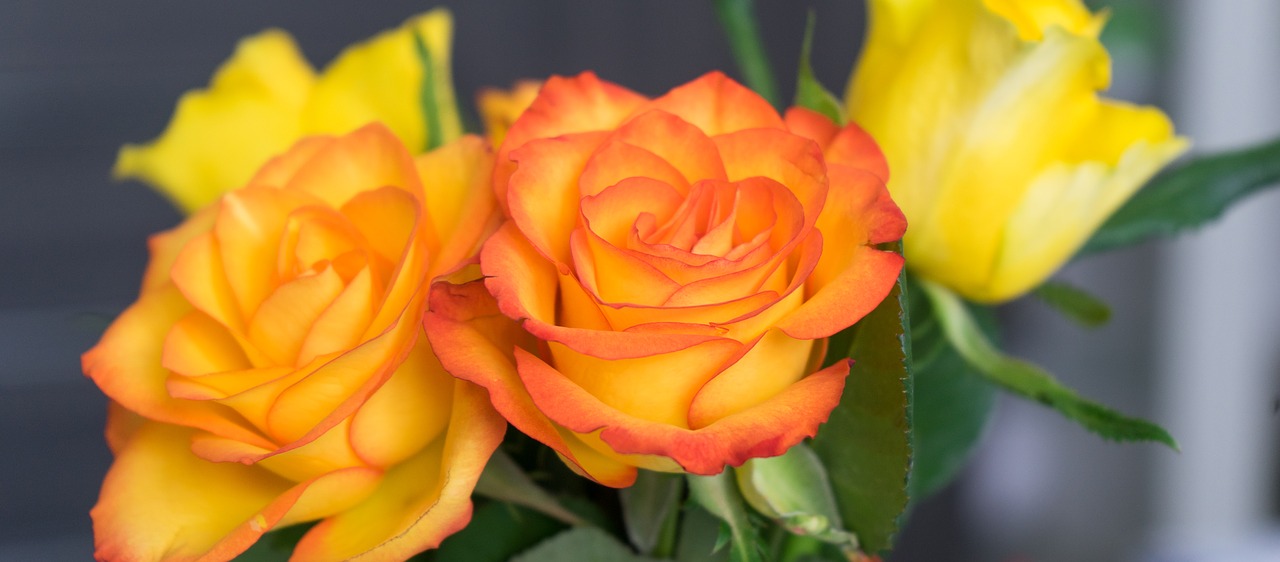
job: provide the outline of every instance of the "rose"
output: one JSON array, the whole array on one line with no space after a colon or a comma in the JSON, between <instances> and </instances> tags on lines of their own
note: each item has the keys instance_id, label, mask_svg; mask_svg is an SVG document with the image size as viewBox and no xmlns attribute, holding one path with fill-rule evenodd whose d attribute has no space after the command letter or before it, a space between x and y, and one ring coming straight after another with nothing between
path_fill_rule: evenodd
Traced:
<instances>
[{"instance_id":1,"label":"rose","mask_svg":"<svg viewBox=\"0 0 1280 562\"><path fill-rule=\"evenodd\" d=\"M519 429L555 449L573 468L606 485L627 486L635 479L636 468L711 474L754 457L773 456L814 433L838 401L849 369L845 360L819 371L827 337L859 320L885 297L900 272L902 257L873 246L900 238L906 223L884 189L885 165L873 141L855 126L839 127L814 112L793 108L783 120L762 98L715 72L651 101L587 73L574 78L552 78L508 133L498 155L494 186L511 217L485 245L481 257L485 286L436 286L425 324L443 365L456 375L486 387L497 409ZM542 343L530 350L493 344L489 339L504 318L516 319Z\"/></svg>"},{"instance_id":2,"label":"rose","mask_svg":"<svg viewBox=\"0 0 1280 562\"><path fill-rule=\"evenodd\" d=\"M470 516L470 493L486 460L499 443L505 426L479 387L450 377L440 366L420 331L429 279L453 271L473 255L498 218L488 182L493 159L482 139L470 136L414 159L391 131L373 124L343 137L309 137L263 167L249 183L151 241L152 256L139 299L120 316L83 360L85 371L115 403L108 432L116 458L92 514L100 559L231 559L272 528L320 519L296 547L295 559L340 560L364 553L373 560L408 558L464 526Z\"/></svg>"},{"instance_id":3,"label":"rose","mask_svg":"<svg viewBox=\"0 0 1280 562\"><path fill-rule=\"evenodd\" d=\"M147 181L187 212L195 211L227 191L244 185L268 158L288 148L301 137L312 134L345 134L369 122L379 121L391 129L415 154L458 137L462 132L453 92L449 63L452 20L448 10L436 9L409 19L402 26L347 48L319 74L304 59L290 36L282 30L269 30L241 41L232 57L217 70L207 89L185 93L163 135L144 145L127 145L121 148L114 172L117 178L135 178ZM424 87L437 109L430 118L423 108Z\"/></svg>"},{"instance_id":4,"label":"rose","mask_svg":"<svg viewBox=\"0 0 1280 562\"><path fill-rule=\"evenodd\" d=\"M847 97L849 114L873 134L886 153L895 177L888 187L913 225L903 243L908 265L914 272L976 301L997 302L1014 298L1038 285L1076 252L1098 226L1158 170L1187 148L1186 140L1174 136L1171 123L1159 110L1098 98L1110 79L1110 61L1097 36L1105 17L1091 15L1079 0L875 0L870 3L871 29Z\"/></svg>"}]
</instances>

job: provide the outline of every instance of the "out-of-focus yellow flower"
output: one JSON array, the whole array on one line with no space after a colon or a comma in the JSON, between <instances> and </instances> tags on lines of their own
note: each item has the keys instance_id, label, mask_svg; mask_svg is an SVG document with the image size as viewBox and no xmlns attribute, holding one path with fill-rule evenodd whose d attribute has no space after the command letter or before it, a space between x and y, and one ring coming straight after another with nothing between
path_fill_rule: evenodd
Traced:
<instances>
[{"instance_id":1,"label":"out-of-focus yellow flower","mask_svg":"<svg viewBox=\"0 0 1280 562\"><path fill-rule=\"evenodd\" d=\"M888 186L910 223L904 243L909 268L976 301L997 302L1014 298L1037 286L1073 254L1100 224L1158 170L1186 149L1187 140L1175 136L1169 119L1159 110L1100 98L1096 93L1110 84L1110 59L1097 38L1106 16L1092 14L1077 0L870 0L870 32L846 98L850 116L875 136L888 158L893 177Z\"/></svg>"},{"instance_id":2,"label":"out-of-focus yellow flower","mask_svg":"<svg viewBox=\"0 0 1280 562\"><path fill-rule=\"evenodd\" d=\"M501 145L507 131L521 114L530 106L542 87L542 82L535 80L520 80L509 90L494 88L487 88L481 91L477 98L477 106L492 146L497 147Z\"/></svg>"},{"instance_id":3,"label":"out-of-focus yellow flower","mask_svg":"<svg viewBox=\"0 0 1280 562\"><path fill-rule=\"evenodd\" d=\"M285 31L271 29L241 41L232 57L216 72L207 89L185 93L163 135L146 145L126 145L121 149L113 174L118 178L136 178L151 184L185 211L192 212L226 192L242 186L270 157L285 150L301 137L312 134L344 134L375 120L384 123L412 150L419 152L460 136L461 128L449 67L452 19L447 10L437 9L407 20L403 25L345 50L318 76ZM439 108L439 122L429 122L422 107L427 97ZM423 48L431 65L422 65Z\"/></svg>"}]
</instances>

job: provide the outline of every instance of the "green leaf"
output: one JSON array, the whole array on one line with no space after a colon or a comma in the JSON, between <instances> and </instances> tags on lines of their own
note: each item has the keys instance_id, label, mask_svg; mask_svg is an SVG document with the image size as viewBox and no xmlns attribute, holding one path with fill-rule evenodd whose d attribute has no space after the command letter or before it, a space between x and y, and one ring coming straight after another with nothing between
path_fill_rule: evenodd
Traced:
<instances>
[{"instance_id":1,"label":"green leaf","mask_svg":"<svg viewBox=\"0 0 1280 562\"><path fill-rule=\"evenodd\" d=\"M1104 325L1110 320L1111 311L1108 305L1095 296L1083 290L1068 284L1060 282L1049 281L1034 290L1033 294L1047 304L1067 317L1088 328L1096 328Z\"/></svg>"},{"instance_id":2,"label":"green leaf","mask_svg":"<svg viewBox=\"0 0 1280 562\"><path fill-rule=\"evenodd\" d=\"M858 539L844 528L827 472L818 456L805 443L799 443L780 456L750 459L735 471L741 492L749 504L758 511L774 520L792 534L813 537L822 541L840 545L854 552L858 547Z\"/></svg>"},{"instance_id":3,"label":"green leaf","mask_svg":"<svg viewBox=\"0 0 1280 562\"><path fill-rule=\"evenodd\" d=\"M988 341L965 306L962 299L949 290L921 279L920 286L929 298L940 321L943 332L964 359L990 380L1013 392L1035 400L1056 409L1067 417L1106 438L1122 441L1154 441L1162 443L1176 450L1178 445L1164 429L1148 421L1127 417L1081 397L1072 390L1062 385L1043 369L1033 364L1004 355Z\"/></svg>"},{"instance_id":4,"label":"green leaf","mask_svg":"<svg viewBox=\"0 0 1280 562\"><path fill-rule=\"evenodd\" d=\"M1160 175L1141 190L1104 223L1079 253L1081 255L1103 251L1137 243L1158 236L1167 236L1188 228L1201 226L1220 216L1231 205L1249 195L1265 188L1280 185L1280 138L1244 149L1200 157Z\"/></svg>"},{"instance_id":5,"label":"green leaf","mask_svg":"<svg viewBox=\"0 0 1280 562\"><path fill-rule=\"evenodd\" d=\"M772 105L777 106L779 101L776 83L759 31L755 15L754 0L715 0L714 5L721 25L724 30L734 57L743 74L745 83Z\"/></svg>"},{"instance_id":6,"label":"green leaf","mask_svg":"<svg viewBox=\"0 0 1280 562\"><path fill-rule=\"evenodd\" d=\"M619 491L623 517L631 544L643 554L669 555L670 544L673 539L684 489L684 479L679 475L640 470L633 486Z\"/></svg>"},{"instance_id":7,"label":"green leaf","mask_svg":"<svg viewBox=\"0 0 1280 562\"><path fill-rule=\"evenodd\" d=\"M816 19L815 12L811 9L808 16L799 64L794 105L812 110L822 114L838 124L843 126L847 121L843 106L837 97L824 87L817 79L813 71L811 63L811 51Z\"/></svg>"},{"instance_id":8,"label":"green leaf","mask_svg":"<svg viewBox=\"0 0 1280 562\"><path fill-rule=\"evenodd\" d=\"M476 509L470 522L464 529L444 540L438 550L425 552L425 559L437 562L506 562L512 557L564 529L564 525L549 517L529 509L502 502L489 502Z\"/></svg>"},{"instance_id":9,"label":"green leaf","mask_svg":"<svg viewBox=\"0 0 1280 562\"><path fill-rule=\"evenodd\" d=\"M849 357L854 360L840 403L812 442L813 449L823 460L829 474L844 524L857 535L863 549L868 552L880 552L889 549L908 501L907 488L912 452L910 439L912 382L908 362L911 353L903 282L902 278L881 304L856 325Z\"/></svg>"},{"instance_id":10,"label":"green leaf","mask_svg":"<svg viewBox=\"0 0 1280 562\"><path fill-rule=\"evenodd\" d=\"M908 274L908 289L913 358L912 449L913 456L909 492L912 503L917 503L948 484L965 465L979 441L994 409L996 388L967 364L949 343L932 311L927 298L917 285L915 277ZM995 337L996 323L990 309L974 308L970 312L990 339Z\"/></svg>"},{"instance_id":11,"label":"green leaf","mask_svg":"<svg viewBox=\"0 0 1280 562\"><path fill-rule=\"evenodd\" d=\"M513 558L511 562L556 562L571 561L594 562L648 562L657 560L637 555L610 535L596 528L578 528L563 532L539 544L535 547Z\"/></svg>"},{"instance_id":12,"label":"green leaf","mask_svg":"<svg viewBox=\"0 0 1280 562\"><path fill-rule=\"evenodd\" d=\"M570 525L579 526L587 524L582 518L565 508L553 497L535 483L505 451L498 449L490 459L475 487L475 492L483 496L524 506L541 512Z\"/></svg>"},{"instance_id":13,"label":"green leaf","mask_svg":"<svg viewBox=\"0 0 1280 562\"><path fill-rule=\"evenodd\" d=\"M711 476L687 475L691 498L699 505L726 523L730 533L730 561L735 562L763 562L763 543L749 519L747 511L730 470L726 470L717 475Z\"/></svg>"}]
</instances>

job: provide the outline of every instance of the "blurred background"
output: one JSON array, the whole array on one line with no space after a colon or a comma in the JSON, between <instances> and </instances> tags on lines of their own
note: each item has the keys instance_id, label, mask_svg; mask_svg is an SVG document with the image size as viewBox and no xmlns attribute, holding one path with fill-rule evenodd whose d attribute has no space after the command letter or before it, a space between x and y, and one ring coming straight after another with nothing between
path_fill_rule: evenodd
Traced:
<instances>
[{"instance_id":1,"label":"blurred background","mask_svg":"<svg viewBox=\"0 0 1280 562\"><path fill-rule=\"evenodd\" d=\"M1087 332L1029 300L1002 308L1009 351L1041 363L1086 396L1165 425L1183 445L1181 454L1151 445L1120 445L1103 441L1036 404L1004 398L972 463L955 484L918 506L891 561L1099 561L1174 562L1280 560L1280 470L1275 452L1280 441L1280 247L1280 192L1247 200L1218 224L1192 235L1082 260L1065 268L1059 276L1104 298L1114 307L1111 325ZM6 0L0 4L0 422L0 560L84 560L93 553L88 511L111 459L101 437L106 401L80 371L78 355L93 344L107 323L137 296L148 234L176 225L181 216L140 183L113 183L108 175L119 144L151 139L163 129L181 92L203 86L240 38L271 26L290 30L314 65L324 65L345 45L396 25L431 3L390 0L359 5L339 0L301 2L117 0L110 2ZM1280 134L1280 3L1273 0L1114 0L1089 3L1112 11L1105 39L1115 60L1113 97L1161 105L1201 152L1241 146ZM515 1L456 1L455 83L464 101L484 86L508 86L517 79L591 70L648 94L657 94L715 68L737 75L709 2ZM817 75L833 90L842 91L863 36L864 8L859 1L757 0L764 36L785 93L791 89L807 9L820 14L814 49Z\"/></svg>"}]
</instances>

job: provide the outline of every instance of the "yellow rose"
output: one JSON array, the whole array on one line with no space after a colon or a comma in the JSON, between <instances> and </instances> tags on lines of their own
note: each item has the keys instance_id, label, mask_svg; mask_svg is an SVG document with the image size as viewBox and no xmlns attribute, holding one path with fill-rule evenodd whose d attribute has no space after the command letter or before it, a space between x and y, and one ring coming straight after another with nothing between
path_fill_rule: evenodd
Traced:
<instances>
[{"instance_id":1,"label":"yellow rose","mask_svg":"<svg viewBox=\"0 0 1280 562\"><path fill-rule=\"evenodd\" d=\"M904 240L908 268L975 301L997 302L1014 298L1038 285L1076 252L1094 230L1153 174L1187 148L1186 140L1174 136L1171 123L1159 110L1098 98L1110 79L1110 61L1097 36L1105 18L1091 15L1078 0L871 0L869 35L847 95L848 113L877 139L887 157L894 176L888 187L912 225Z\"/></svg>"},{"instance_id":2,"label":"yellow rose","mask_svg":"<svg viewBox=\"0 0 1280 562\"><path fill-rule=\"evenodd\" d=\"M434 545L469 521L471 489L506 428L481 388L451 377L439 364L421 328L429 280L462 267L497 223L497 208L488 183L493 157L482 139L471 135L415 159L391 131L372 124L343 137L309 137L263 167L251 181L151 241L151 257L140 296L83 357L84 370L115 403L107 435L116 457L92 514L100 560L228 560L246 549L268 530L318 520L297 545L295 560L344 560L361 554L370 560L401 560Z\"/></svg>"},{"instance_id":3,"label":"yellow rose","mask_svg":"<svg viewBox=\"0 0 1280 562\"><path fill-rule=\"evenodd\" d=\"M291 146L298 139L309 134L344 134L371 121L386 124L415 154L461 134L449 67L452 21L448 11L437 9L409 20L403 26L346 49L318 76L285 31L270 30L242 40L231 58L216 72L207 89L184 93L165 132L157 139L143 146L127 145L121 149L114 171L117 178L136 178L150 183L188 213L200 208L227 191L242 186L267 159ZM429 71L431 80L429 92L440 111L440 122L429 122L422 109L424 85ZM432 64L424 66L417 38L421 38Z\"/></svg>"}]
</instances>

